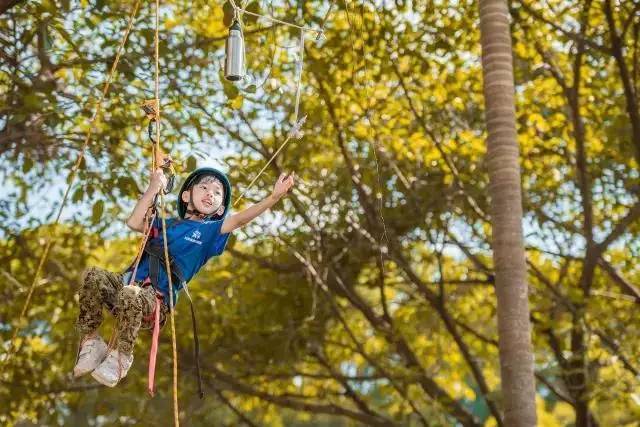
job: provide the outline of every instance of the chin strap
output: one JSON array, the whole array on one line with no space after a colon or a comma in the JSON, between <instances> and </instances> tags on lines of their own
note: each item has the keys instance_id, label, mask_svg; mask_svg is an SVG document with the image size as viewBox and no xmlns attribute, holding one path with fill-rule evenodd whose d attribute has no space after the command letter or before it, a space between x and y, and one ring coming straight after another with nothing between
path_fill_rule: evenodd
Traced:
<instances>
[{"instance_id":1,"label":"chin strap","mask_svg":"<svg viewBox=\"0 0 640 427\"><path fill-rule=\"evenodd\" d=\"M186 210L185 214L186 213L188 215L192 215L204 220L209 218L213 215L207 215L202 213L195 209L193 210Z\"/></svg>"}]
</instances>

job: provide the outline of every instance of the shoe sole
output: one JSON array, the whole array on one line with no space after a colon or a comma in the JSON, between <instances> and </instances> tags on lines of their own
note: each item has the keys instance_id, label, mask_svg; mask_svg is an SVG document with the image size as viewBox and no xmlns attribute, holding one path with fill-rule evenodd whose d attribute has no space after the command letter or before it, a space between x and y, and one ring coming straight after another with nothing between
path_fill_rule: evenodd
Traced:
<instances>
[{"instance_id":1,"label":"shoe sole","mask_svg":"<svg viewBox=\"0 0 640 427\"><path fill-rule=\"evenodd\" d=\"M86 368L82 370L80 370L76 367L74 367L73 374L75 378L85 375L95 370L102 362L105 359L106 355L106 349L104 353L104 354L99 357L94 367L90 368Z\"/></svg>"},{"instance_id":2,"label":"shoe sole","mask_svg":"<svg viewBox=\"0 0 640 427\"><path fill-rule=\"evenodd\" d=\"M74 377L77 378L87 374L95 370L95 368L97 368L97 364L96 367L90 369L78 370L80 369L74 369L73 372Z\"/></svg>"},{"instance_id":3,"label":"shoe sole","mask_svg":"<svg viewBox=\"0 0 640 427\"><path fill-rule=\"evenodd\" d=\"M109 387L114 387L118 384L118 379L114 382L107 379L102 376L99 372L94 370L92 373L92 377L97 381L102 384Z\"/></svg>"}]
</instances>

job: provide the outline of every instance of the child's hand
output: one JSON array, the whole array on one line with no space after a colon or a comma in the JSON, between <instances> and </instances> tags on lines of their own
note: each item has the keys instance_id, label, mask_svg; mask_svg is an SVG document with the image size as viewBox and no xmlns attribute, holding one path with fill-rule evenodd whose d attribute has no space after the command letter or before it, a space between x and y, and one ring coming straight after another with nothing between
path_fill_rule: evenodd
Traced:
<instances>
[{"instance_id":1,"label":"child's hand","mask_svg":"<svg viewBox=\"0 0 640 427\"><path fill-rule=\"evenodd\" d=\"M162 170L163 169L157 168L151 175L150 183L147 192L150 192L155 195L166 187L167 183L167 179Z\"/></svg>"},{"instance_id":2,"label":"child's hand","mask_svg":"<svg viewBox=\"0 0 640 427\"><path fill-rule=\"evenodd\" d=\"M289 174L282 173L275 184L274 189L272 193L275 197L280 198L282 197L293 187L294 183L295 171Z\"/></svg>"}]
</instances>

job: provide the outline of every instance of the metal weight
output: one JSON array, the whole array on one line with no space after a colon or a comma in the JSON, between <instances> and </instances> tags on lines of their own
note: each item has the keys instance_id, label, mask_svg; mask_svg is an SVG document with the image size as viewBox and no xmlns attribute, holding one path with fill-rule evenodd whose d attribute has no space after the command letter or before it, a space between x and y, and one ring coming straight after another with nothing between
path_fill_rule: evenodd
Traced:
<instances>
[{"instance_id":1,"label":"metal weight","mask_svg":"<svg viewBox=\"0 0 640 427\"><path fill-rule=\"evenodd\" d=\"M226 79L230 81L240 81L245 75L245 55L244 40L241 27L237 19L234 21L229 29L229 34L226 40L226 44L225 53L226 53L224 74Z\"/></svg>"}]
</instances>

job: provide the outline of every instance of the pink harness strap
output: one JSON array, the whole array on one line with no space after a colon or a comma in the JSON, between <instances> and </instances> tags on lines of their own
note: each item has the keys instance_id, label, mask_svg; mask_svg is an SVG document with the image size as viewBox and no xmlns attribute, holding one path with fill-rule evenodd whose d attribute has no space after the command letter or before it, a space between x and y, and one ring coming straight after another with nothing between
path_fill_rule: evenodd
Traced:
<instances>
[{"instance_id":1,"label":"pink harness strap","mask_svg":"<svg viewBox=\"0 0 640 427\"><path fill-rule=\"evenodd\" d=\"M162 303L162 296L156 293L156 301L153 313L153 323L154 323L152 335L152 340L149 358L148 377L149 384L148 385L148 390L151 397L153 397L155 392L155 371L160 329L160 307Z\"/></svg>"}]
</instances>

